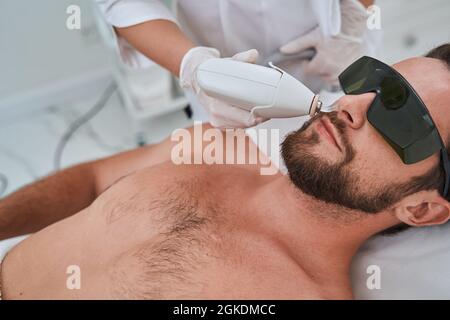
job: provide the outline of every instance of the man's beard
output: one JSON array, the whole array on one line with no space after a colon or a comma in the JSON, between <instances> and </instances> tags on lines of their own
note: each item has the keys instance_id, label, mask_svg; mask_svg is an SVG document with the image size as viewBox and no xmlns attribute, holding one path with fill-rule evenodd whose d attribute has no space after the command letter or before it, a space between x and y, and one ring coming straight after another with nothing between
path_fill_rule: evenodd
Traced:
<instances>
[{"instance_id":1,"label":"man's beard","mask_svg":"<svg viewBox=\"0 0 450 320\"><path fill-rule=\"evenodd\" d=\"M369 194L359 191L360 180L357 174L351 170L350 165L355 157L355 151L349 142L345 131L347 126L344 121L338 118L336 112L318 114L307 122L298 130L289 134L282 143L282 156L287 168L290 179L301 191L318 199L326 202L370 213L375 213L385 210L403 197L411 188L411 181L407 184L393 184L372 190ZM341 162L331 164L318 156L313 154L314 146L318 145L319 139L317 132L307 133L306 129L314 122L326 115L338 131L345 156Z\"/></svg>"}]
</instances>

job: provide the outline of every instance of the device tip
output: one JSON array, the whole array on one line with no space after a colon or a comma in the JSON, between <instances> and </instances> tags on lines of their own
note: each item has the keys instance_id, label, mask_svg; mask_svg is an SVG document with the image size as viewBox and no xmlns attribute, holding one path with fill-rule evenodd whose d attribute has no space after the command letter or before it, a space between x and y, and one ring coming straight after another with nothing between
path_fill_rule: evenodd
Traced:
<instances>
[{"instance_id":1,"label":"device tip","mask_svg":"<svg viewBox=\"0 0 450 320\"><path fill-rule=\"evenodd\" d=\"M322 104L323 103L319 100L319 96L317 95L315 95L311 104L309 115L311 117L312 117L321 110Z\"/></svg>"},{"instance_id":2,"label":"device tip","mask_svg":"<svg viewBox=\"0 0 450 320\"><path fill-rule=\"evenodd\" d=\"M327 112L327 113L335 111L336 109L337 104L335 103L332 104L328 106L322 107L321 111L323 112Z\"/></svg>"}]
</instances>

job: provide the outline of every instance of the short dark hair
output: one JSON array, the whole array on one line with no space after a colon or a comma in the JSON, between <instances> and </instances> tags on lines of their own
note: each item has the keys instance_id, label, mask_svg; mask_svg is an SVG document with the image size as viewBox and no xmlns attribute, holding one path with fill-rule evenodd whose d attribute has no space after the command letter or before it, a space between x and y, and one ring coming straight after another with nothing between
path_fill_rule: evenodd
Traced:
<instances>
[{"instance_id":1,"label":"short dark hair","mask_svg":"<svg viewBox=\"0 0 450 320\"><path fill-rule=\"evenodd\" d=\"M433 49L426 54L425 57L437 59L444 63L447 67L450 72L450 43L446 43L446 44L441 45ZM445 139L443 136L444 143L446 144L447 155L448 153L450 157L450 132ZM442 181L443 184L445 179L444 174L441 169ZM446 199L450 202L450 195L446 195ZM444 186L437 186L438 188L442 188Z\"/></svg>"},{"instance_id":2,"label":"short dark hair","mask_svg":"<svg viewBox=\"0 0 450 320\"><path fill-rule=\"evenodd\" d=\"M424 57L434 58L442 61L447 67L450 72L450 43L446 43L435 48L428 52ZM445 179L443 171L439 168L435 168L440 171L440 178L436 179L435 175L431 172L429 172L424 180L432 182L433 188L440 190L443 188L444 179ZM408 229L412 227L405 223L401 223L393 227L387 228L378 234L385 235L393 235ZM444 140L447 146L446 149L450 157L450 133ZM450 195L447 195L446 199L450 202Z\"/></svg>"},{"instance_id":3,"label":"short dark hair","mask_svg":"<svg viewBox=\"0 0 450 320\"><path fill-rule=\"evenodd\" d=\"M447 43L435 48L430 51L425 55L426 57L438 59L445 63L446 65L449 69L450 71L450 43Z\"/></svg>"}]
</instances>

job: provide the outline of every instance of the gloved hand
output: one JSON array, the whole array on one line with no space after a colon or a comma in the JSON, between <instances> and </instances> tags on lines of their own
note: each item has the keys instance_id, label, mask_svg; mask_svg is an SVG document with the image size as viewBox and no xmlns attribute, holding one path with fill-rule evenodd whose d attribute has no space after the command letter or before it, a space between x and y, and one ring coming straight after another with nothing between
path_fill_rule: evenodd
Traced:
<instances>
[{"instance_id":1,"label":"gloved hand","mask_svg":"<svg viewBox=\"0 0 450 320\"><path fill-rule=\"evenodd\" d=\"M205 108L209 116L210 123L215 127L222 129L229 128L245 128L253 126L267 119L253 116L250 112L230 105L222 101L208 96L199 86L196 77L196 68L203 62L212 58L220 58L220 54L217 49L205 47L195 47L188 51L183 58L180 67L180 84L182 88L192 90L197 96L200 102ZM255 63L259 55L257 50L252 49L247 51L236 54L231 59L249 63Z\"/></svg>"},{"instance_id":2,"label":"gloved hand","mask_svg":"<svg viewBox=\"0 0 450 320\"><path fill-rule=\"evenodd\" d=\"M309 48L316 48L316 54L312 60L305 63L304 70L306 74L312 74L320 76L324 81L333 86L338 85L338 75L349 65L364 54L364 50L363 37L366 31L366 23L368 16L366 9L358 0L341 0L341 32L335 36L327 37L323 36L319 27L281 47L280 52L287 54L297 53Z\"/></svg>"}]
</instances>

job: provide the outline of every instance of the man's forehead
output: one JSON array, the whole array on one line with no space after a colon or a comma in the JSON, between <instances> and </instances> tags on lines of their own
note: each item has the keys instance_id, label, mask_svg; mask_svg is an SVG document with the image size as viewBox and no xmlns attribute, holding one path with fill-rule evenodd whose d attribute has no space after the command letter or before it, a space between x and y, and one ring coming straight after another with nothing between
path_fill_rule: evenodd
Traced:
<instances>
[{"instance_id":1,"label":"man's forehead","mask_svg":"<svg viewBox=\"0 0 450 320\"><path fill-rule=\"evenodd\" d=\"M444 140L450 131L450 72L444 63L438 59L423 57L416 57L407 59L393 65L392 67L398 71L411 85L421 98L427 107Z\"/></svg>"},{"instance_id":2,"label":"man's forehead","mask_svg":"<svg viewBox=\"0 0 450 320\"><path fill-rule=\"evenodd\" d=\"M391 66L395 69L411 84L422 99L430 99L436 96L437 94L446 93L450 90L450 71L444 63L438 59L425 57L417 57L413 58L407 59L393 65Z\"/></svg>"}]
</instances>

